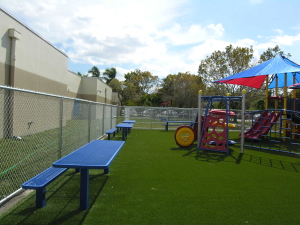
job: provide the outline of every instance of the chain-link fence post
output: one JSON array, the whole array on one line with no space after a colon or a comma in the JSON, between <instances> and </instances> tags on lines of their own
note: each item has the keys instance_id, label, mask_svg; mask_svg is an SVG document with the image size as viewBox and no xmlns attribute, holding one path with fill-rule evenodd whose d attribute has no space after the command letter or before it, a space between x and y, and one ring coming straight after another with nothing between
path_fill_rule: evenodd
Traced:
<instances>
[{"instance_id":1,"label":"chain-link fence post","mask_svg":"<svg viewBox=\"0 0 300 225\"><path fill-rule=\"evenodd\" d=\"M92 115L91 108L91 102L89 103L88 112L88 140L90 143L91 139L91 119Z\"/></svg>"},{"instance_id":2,"label":"chain-link fence post","mask_svg":"<svg viewBox=\"0 0 300 225\"><path fill-rule=\"evenodd\" d=\"M102 118L102 134L104 134L105 130L104 131L105 121L105 105L103 105L103 109Z\"/></svg>"},{"instance_id":3,"label":"chain-link fence post","mask_svg":"<svg viewBox=\"0 0 300 225\"><path fill-rule=\"evenodd\" d=\"M64 112L64 98L61 98L60 105L60 123L59 127L60 131L59 132L59 143L60 141L59 148L59 156L57 157L61 158L62 157L63 141L63 128Z\"/></svg>"}]
</instances>

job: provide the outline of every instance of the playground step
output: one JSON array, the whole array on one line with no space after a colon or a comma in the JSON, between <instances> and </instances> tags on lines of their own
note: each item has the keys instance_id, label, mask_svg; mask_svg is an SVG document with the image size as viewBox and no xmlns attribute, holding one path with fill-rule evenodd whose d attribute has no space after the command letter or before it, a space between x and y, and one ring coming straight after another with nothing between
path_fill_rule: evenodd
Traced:
<instances>
[{"instance_id":1,"label":"playground step","mask_svg":"<svg viewBox=\"0 0 300 225\"><path fill-rule=\"evenodd\" d=\"M270 142L280 143L280 141L274 140L270 140Z\"/></svg>"},{"instance_id":2,"label":"playground step","mask_svg":"<svg viewBox=\"0 0 300 225\"><path fill-rule=\"evenodd\" d=\"M300 143L295 143L291 142L291 144L295 145L299 145L300 147Z\"/></svg>"}]
</instances>

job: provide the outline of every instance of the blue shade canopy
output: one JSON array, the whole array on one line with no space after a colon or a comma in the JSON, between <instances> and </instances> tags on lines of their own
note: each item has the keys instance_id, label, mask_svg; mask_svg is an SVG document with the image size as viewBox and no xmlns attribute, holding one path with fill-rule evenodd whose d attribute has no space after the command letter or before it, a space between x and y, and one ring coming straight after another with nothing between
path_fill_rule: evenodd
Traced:
<instances>
[{"instance_id":1,"label":"blue shade canopy","mask_svg":"<svg viewBox=\"0 0 300 225\"><path fill-rule=\"evenodd\" d=\"M282 74L277 74L275 75L273 80L270 83L268 89L276 88L276 76L277 76L278 81L278 85L277 87L280 88L284 87L284 73L280 73ZM299 83L300 81L300 74L299 72L296 72L292 73L287 73L287 86L290 86L294 84L295 83Z\"/></svg>"},{"instance_id":2,"label":"blue shade canopy","mask_svg":"<svg viewBox=\"0 0 300 225\"><path fill-rule=\"evenodd\" d=\"M288 73L288 84L293 84L294 76L299 77L299 83L300 81L300 65L299 65L284 57L278 54L276 57L256 66L241 72L225 78L216 81L214 82L220 83L235 84L240 85L247 86L259 89L262 85L267 75L271 75L275 74L282 79L278 82L278 87L283 87L284 85L283 79L284 73ZM275 78L270 84L269 88L273 88L276 87L276 83Z\"/></svg>"}]
</instances>

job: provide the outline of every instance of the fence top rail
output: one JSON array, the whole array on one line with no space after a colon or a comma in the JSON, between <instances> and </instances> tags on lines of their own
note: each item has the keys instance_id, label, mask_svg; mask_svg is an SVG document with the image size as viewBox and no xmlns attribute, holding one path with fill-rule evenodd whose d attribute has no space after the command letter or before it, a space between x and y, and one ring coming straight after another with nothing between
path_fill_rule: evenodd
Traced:
<instances>
[{"instance_id":1,"label":"fence top rail","mask_svg":"<svg viewBox=\"0 0 300 225\"><path fill-rule=\"evenodd\" d=\"M116 106L118 105L113 105L105 103L96 102L83 99L69 97L65 96L55 95L53 94L40 92L29 90L18 88L7 86L0 85L0 89L4 89L9 90L18 91L27 93L36 94L40 95L53 97L67 99L72 100L76 100L85 102L90 103L96 103L102 105L107 105Z\"/></svg>"}]
</instances>

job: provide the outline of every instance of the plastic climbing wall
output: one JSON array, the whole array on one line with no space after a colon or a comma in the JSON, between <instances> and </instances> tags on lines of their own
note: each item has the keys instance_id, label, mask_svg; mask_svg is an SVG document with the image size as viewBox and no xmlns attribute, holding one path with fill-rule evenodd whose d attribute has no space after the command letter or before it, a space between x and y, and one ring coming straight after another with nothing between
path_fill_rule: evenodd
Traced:
<instances>
[{"instance_id":1,"label":"plastic climbing wall","mask_svg":"<svg viewBox=\"0 0 300 225\"><path fill-rule=\"evenodd\" d=\"M227 148L226 144L227 138L227 134L226 117L225 115L216 117L209 115L207 115L205 120L203 124L203 129L202 138L200 142L200 148L205 150L209 150L222 151L227 152Z\"/></svg>"}]
</instances>

